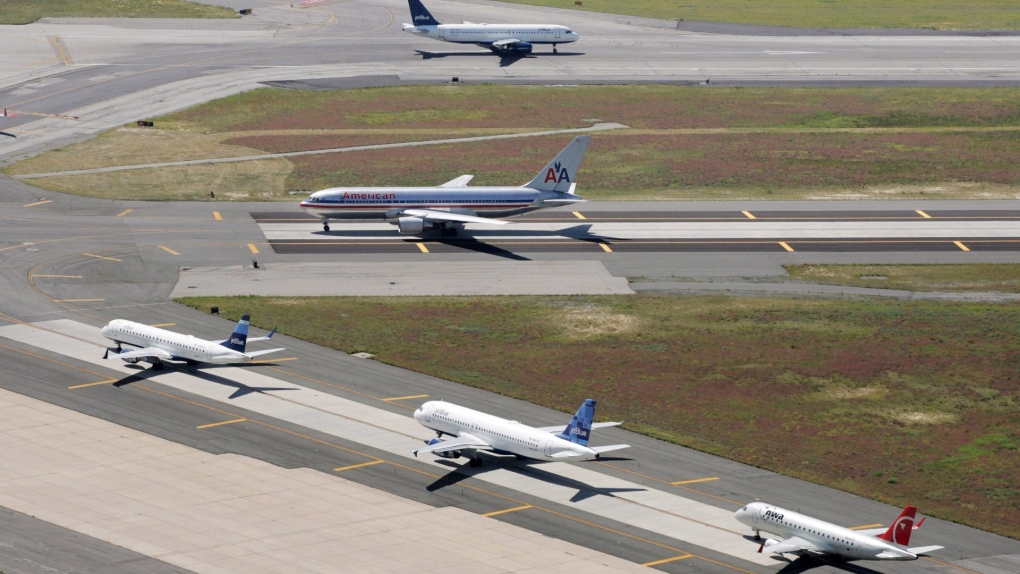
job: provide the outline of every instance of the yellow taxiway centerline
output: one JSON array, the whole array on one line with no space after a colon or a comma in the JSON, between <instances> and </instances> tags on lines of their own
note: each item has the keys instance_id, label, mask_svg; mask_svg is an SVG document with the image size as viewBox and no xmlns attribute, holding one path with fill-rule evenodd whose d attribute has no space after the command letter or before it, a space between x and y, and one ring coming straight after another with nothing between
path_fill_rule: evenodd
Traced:
<instances>
[{"instance_id":1,"label":"yellow taxiway centerline","mask_svg":"<svg viewBox=\"0 0 1020 574\"><path fill-rule=\"evenodd\" d=\"M215 212L212 212L214 219L218 221L222 220L222 216L221 215L218 211L213 211Z\"/></svg>"},{"instance_id":2,"label":"yellow taxiway centerline","mask_svg":"<svg viewBox=\"0 0 1020 574\"><path fill-rule=\"evenodd\" d=\"M416 244L422 253L430 253L430 252L424 243L417 243Z\"/></svg>"},{"instance_id":3,"label":"yellow taxiway centerline","mask_svg":"<svg viewBox=\"0 0 1020 574\"><path fill-rule=\"evenodd\" d=\"M491 517L499 515L518 511L528 509L534 507L531 505L524 505L522 506L491 512L482 514L481 516L486 517Z\"/></svg>"},{"instance_id":4,"label":"yellow taxiway centerline","mask_svg":"<svg viewBox=\"0 0 1020 574\"><path fill-rule=\"evenodd\" d=\"M52 200L41 200L43 201L39 201L32 203L21 206L26 208L40 205L52 202Z\"/></svg>"},{"instance_id":5,"label":"yellow taxiway centerline","mask_svg":"<svg viewBox=\"0 0 1020 574\"><path fill-rule=\"evenodd\" d=\"M159 245L158 247L163 250L175 256L180 255L180 253L163 245Z\"/></svg>"},{"instance_id":6,"label":"yellow taxiway centerline","mask_svg":"<svg viewBox=\"0 0 1020 574\"><path fill-rule=\"evenodd\" d=\"M125 209L125 210L119 213L116 217L123 217L135 210L133 209Z\"/></svg>"},{"instance_id":7,"label":"yellow taxiway centerline","mask_svg":"<svg viewBox=\"0 0 1020 574\"><path fill-rule=\"evenodd\" d=\"M83 253L83 255L90 257L101 259L118 262L122 262L123 260L121 259L109 257L87 253Z\"/></svg>"},{"instance_id":8,"label":"yellow taxiway centerline","mask_svg":"<svg viewBox=\"0 0 1020 574\"><path fill-rule=\"evenodd\" d=\"M259 251L255 245L256 244L250 243L247 246L251 252L251 253L256 254L260 253L259 252Z\"/></svg>"},{"instance_id":9,"label":"yellow taxiway centerline","mask_svg":"<svg viewBox=\"0 0 1020 574\"><path fill-rule=\"evenodd\" d=\"M207 424L201 425L194 427L197 429L205 429L219 426L241 422L246 421L246 418L240 418L236 419Z\"/></svg>"},{"instance_id":10,"label":"yellow taxiway centerline","mask_svg":"<svg viewBox=\"0 0 1020 574\"><path fill-rule=\"evenodd\" d=\"M742 211L741 213L747 217L749 219L756 219L756 218L753 214L748 211Z\"/></svg>"},{"instance_id":11,"label":"yellow taxiway centerline","mask_svg":"<svg viewBox=\"0 0 1020 574\"><path fill-rule=\"evenodd\" d=\"M931 216L924 211L922 210L915 210L917 214L919 214L922 218L931 219Z\"/></svg>"},{"instance_id":12,"label":"yellow taxiway centerline","mask_svg":"<svg viewBox=\"0 0 1020 574\"><path fill-rule=\"evenodd\" d=\"M83 277L80 275L66 275L44 274L33 274L32 276L33 278L37 277L52 278L73 278L80 279Z\"/></svg>"},{"instance_id":13,"label":"yellow taxiway centerline","mask_svg":"<svg viewBox=\"0 0 1020 574\"><path fill-rule=\"evenodd\" d=\"M694 554L687 554L664 559L646 563L640 565L645 567L649 567L675 561L682 560L694 557Z\"/></svg>"},{"instance_id":14,"label":"yellow taxiway centerline","mask_svg":"<svg viewBox=\"0 0 1020 574\"><path fill-rule=\"evenodd\" d=\"M608 253L612 253L613 252L611 248L606 243L602 243L600 242L599 244L602 249L606 252Z\"/></svg>"},{"instance_id":15,"label":"yellow taxiway centerline","mask_svg":"<svg viewBox=\"0 0 1020 574\"><path fill-rule=\"evenodd\" d=\"M790 252L794 252L794 249L785 242L779 242L779 245L783 247L786 251Z\"/></svg>"},{"instance_id":16,"label":"yellow taxiway centerline","mask_svg":"<svg viewBox=\"0 0 1020 574\"><path fill-rule=\"evenodd\" d=\"M92 383L80 384L66 387L70 390L78 389L83 388L102 385L113 383L117 382L117 379L109 379Z\"/></svg>"},{"instance_id":17,"label":"yellow taxiway centerline","mask_svg":"<svg viewBox=\"0 0 1020 574\"><path fill-rule=\"evenodd\" d=\"M177 324L175 323L163 323L159 324L152 324L148 326L160 328L161 327L175 326Z\"/></svg>"},{"instance_id":18,"label":"yellow taxiway centerline","mask_svg":"<svg viewBox=\"0 0 1020 574\"><path fill-rule=\"evenodd\" d=\"M695 479L690 480L671 482L670 484L677 486L682 485L698 483L719 480L719 477L709 477L705 478Z\"/></svg>"},{"instance_id":19,"label":"yellow taxiway centerline","mask_svg":"<svg viewBox=\"0 0 1020 574\"><path fill-rule=\"evenodd\" d=\"M954 241L954 244L958 247L963 251L968 252L970 251L970 249L960 241Z\"/></svg>"},{"instance_id":20,"label":"yellow taxiway centerline","mask_svg":"<svg viewBox=\"0 0 1020 574\"><path fill-rule=\"evenodd\" d=\"M334 471L338 472L370 466L380 464L388 462L380 459L364 463L357 464L343 467L335 468Z\"/></svg>"},{"instance_id":21,"label":"yellow taxiway centerline","mask_svg":"<svg viewBox=\"0 0 1020 574\"><path fill-rule=\"evenodd\" d=\"M579 219L584 220L587 218L584 216L579 212L575 212L577 211L571 213Z\"/></svg>"},{"instance_id":22,"label":"yellow taxiway centerline","mask_svg":"<svg viewBox=\"0 0 1020 574\"><path fill-rule=\"evenodd\" d=\"M387 401L394 401L414 399L421 398L425 398L430 395L425 394L420 395L415 395L398 397L386 398L380 400Z\"/></svg>"}]
</instances>

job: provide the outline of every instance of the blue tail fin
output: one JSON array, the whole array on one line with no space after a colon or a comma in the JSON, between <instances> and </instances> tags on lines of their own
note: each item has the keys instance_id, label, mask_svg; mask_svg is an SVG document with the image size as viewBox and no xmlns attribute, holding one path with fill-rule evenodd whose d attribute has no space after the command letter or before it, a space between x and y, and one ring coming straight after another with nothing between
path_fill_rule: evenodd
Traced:
<instances>
[{"instance_id":1,"label":"blue tail fin","mask_svg":"<svg viewBox=\"0 0 1020 574\"><path fill-rule=\"evenodd\" d=\"M412 25L419 26L440 25L440 22L437 21L419 0L408 0L410 11L412 18Z\"/></svg>"},{"instance_id":2,"label":"blue tail fin","mask_svg":"<svg viewBox=\"0 0 1020 574\"><path fill-rule=\"evenodd\" d=\"M583 446L588 445L596 405L596 401L592 399L586 399L563 432L555 436Z\"/></svg>"},{"instance_id":3,"label":"blue tail fin","mask_svg":"<svg viewBox=\"0 0 1020 574\"><path fill-rule=\"evenodd\" d=\"M233 332L228 340L222 342L221 345L235 351L241 352L245 352L247 338L249 327L250 315L244 314L238 323Z\"/></svg>"}]
</instances>

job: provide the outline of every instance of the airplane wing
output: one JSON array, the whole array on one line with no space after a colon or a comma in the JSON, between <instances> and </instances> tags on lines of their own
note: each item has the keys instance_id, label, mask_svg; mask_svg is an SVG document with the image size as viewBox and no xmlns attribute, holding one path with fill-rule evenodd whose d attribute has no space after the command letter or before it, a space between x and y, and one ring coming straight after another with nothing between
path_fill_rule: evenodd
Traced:
<instances>
[{"instance_id":1,"label":"airplane wing","mask_svg":"<svg viewBox=\"0 0 1020 574\"><path fill-rule=\"evenodd\" d=\"M504 225L511 222L500 220L466 215L427 209L409 209L401 212L402 215L407 215L421 218L427 221L446 221L468 223L475 223Z\"/></svg>"},{"instance_id":2,"label":"airplane wing","mask_svg":"<svg viewBox=\"0 0 1020 574\"><path fill-rule=\"evenodd\" d=\"M594 422L590 425L592 430L600 428L622 425L622 422ZM537 427L536 430L553 433L563 431L566 425L556 425L558 426L544 427Z\"/></svg>"},{"instance_id":3,"label":"airplane wing","mask_svg":"<svg viewBox=\"0 0 1020 574\"><path fill-rule=\"evenodd\" d=\"M473 179L473 175L466 174L458 177L443 184L437 187L446 188L452 188L465 187Z\"/></svg>"},{"instance_id":4,"label":"airplane wing","mask_svg":"<svg viewBox=\"0 0 1020 574\"><path fill-rule=\"evenodd\" d=\"M276 349L262 350L253 352L249 352L245 353L247 356L252 358L271 353L279 352L280 351L285 350L285 348L274 348Z\"/></svg>"},{"instance_id":5,"label":"airplane wing","mask_svg":"<svg viewBox=\"0 0 1020 574\"><path fill-rule=\"evenodd\" d=\"M491 43L491 46L495 48L500 48L513 45L522 42L518 39L504 39L502 40L495 41Z\"/></svg>"},{"instance_id":6,"label":"airplane wing","mask_svg":"<svg viewBox=\"0 0 1020 574\"><path fill-rule=\"evenodd\" d=\"M464 434L459 437L435 443L413 451L416 457L420 453L441 453L466 449L485 450L493 450L492 446L478 438L468 434Z\"/></svg>"},{"instance_id":7,"label":"airplane wing","mask_svg":"<svg viewBox=\"0 0 1020 574\"><path fill-rule=\"evenodd\" d=\"M906 549L913 554L918 555L926 554L930 552L944 548L943 546L939 546L912 547Z\"/></svg>"},{"instance_id":8,"label":"airplane wing","mask_svg":"<svg viewBox=\"0 0 1020 574\"><path fill-rule=\"evenodd\" d=\"M123 352L117 355L118 358L125 359L132 359L157 358L163 360L169 360L173 359L173 355L162 349L154 347L147 347L137 350Z\"/></svg>"},{"instance_id":9,"label":"airplane wing","mask_svg":"<svg viewBox=\"0 0 1020 574\"><path fill-rule=\"evenodd\" d=\"M773 554L779 554L796 552L811 551L819 552L821 549L815 545L805 540L798 537L792 537L767 547L763 545L759 550L760 553L764 549Z\"/></svg>"}]
</instances>

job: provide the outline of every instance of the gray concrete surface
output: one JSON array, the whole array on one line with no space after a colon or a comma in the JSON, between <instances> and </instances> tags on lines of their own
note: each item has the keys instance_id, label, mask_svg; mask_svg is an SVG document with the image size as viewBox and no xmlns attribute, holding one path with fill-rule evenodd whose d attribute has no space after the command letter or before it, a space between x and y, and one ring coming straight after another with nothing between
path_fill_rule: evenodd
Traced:
<instances>
[{"instance_id":1,"label":"gray concrete surface","mask_svg":"<svg viewBox=\"0 0 1020 574\"><path fill-rule=\"evenodd\" d=\"M489 261L485 262L346 263L275 263L254 268L249 266L209 267L181 269L180 279L169 297L222 295L237 296L350 296L527 295L633 294L625 278L613 277L599 261L549 262L523 262Z\"/></svg>"},{"instance_id":2,"label":"gray concrete surface","mask_svg":"<svg viewBox=\"0 0 1020 574\"><path fill-rule=\"evenodd\" d=\"M1004 303L1009 302L1020 302L1020 294L989 292L963 293L931 292L918 292L894 289L867 288L830 285L807 284L794 282L774 283L764 283L744 281L717 281L703 282L681 281L650 281L631 283L631 288L638 293L669 293L759 295L844 297L877 297L910 300L925 300Z\"/></svg>"}]
</instances>

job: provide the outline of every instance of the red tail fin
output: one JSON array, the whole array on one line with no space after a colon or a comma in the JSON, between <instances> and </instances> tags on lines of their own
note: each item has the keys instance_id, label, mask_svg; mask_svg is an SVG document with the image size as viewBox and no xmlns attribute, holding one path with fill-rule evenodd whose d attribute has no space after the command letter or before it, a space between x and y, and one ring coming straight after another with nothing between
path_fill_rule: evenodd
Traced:
<instances>
[{"instance_id":1,"label":"red tail fin","mask_svg":"<svg viewBox=\"0 0 1020 574\"><path fill-rule=\"evenodd\" d=\"M878 536L878 538L903 546L908 546L911 533L913 529L916 512L916 507L912 506L908 506L902 511L897 519L893 522L885 533Z\"/></svg>"}]
</instances>

